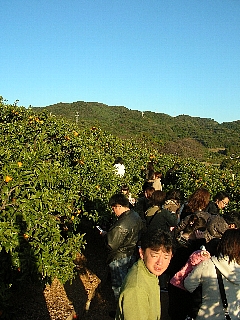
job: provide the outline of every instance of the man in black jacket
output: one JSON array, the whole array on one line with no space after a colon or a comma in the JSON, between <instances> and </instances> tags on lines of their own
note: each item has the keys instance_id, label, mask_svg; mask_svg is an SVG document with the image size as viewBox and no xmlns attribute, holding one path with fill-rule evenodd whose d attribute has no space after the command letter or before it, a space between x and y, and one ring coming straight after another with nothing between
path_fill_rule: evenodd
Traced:
<instances>
[{"instance_id":1,"label":"man in black jacket","mask_svg":"<svg viewBox=\"0 0 240 320\"><path fill-rule=\"evenodd\" d=\"M137 243L140 238L143 227L143 222L138 213L133 210L134 209L129 210L129 202L125 195L121 194L115 194L109 199L109 204L117 218L116 222L111 226L109 230L106 234L107 243L107 247L109 251L108 256L108 263L110 268L112 284L112 287L116 301L118 300L119 296L120 289L123 281L129 269L137 259Z\"/></svg>"}]
</instances>

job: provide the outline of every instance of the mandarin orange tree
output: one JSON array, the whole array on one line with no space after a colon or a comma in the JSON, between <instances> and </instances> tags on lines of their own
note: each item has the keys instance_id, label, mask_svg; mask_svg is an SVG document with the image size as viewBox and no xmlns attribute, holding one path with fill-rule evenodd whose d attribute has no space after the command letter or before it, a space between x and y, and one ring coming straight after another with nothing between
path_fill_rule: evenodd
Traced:
<instances>
[{"instance_id":1,"label":"mandarin orange tree","mask_svg":"<svg viewBox=\"0 0 240 320\"><path fill-rule=\"evenodd\" d=\"M64 231L65 225L70 224L73 231L76 224L71 218L73 210L71 206L78 196L78 191L74 182L75 176L71 174L71 169L62 159L61 149L48 130L65 130L65 124L57 124L53 121L48 119L44 114L40 118L33 115L30 110L5 104L1 100L1 107L0 126L1 134L0 155L1 179L0 186L1 190L0 243L0 261L1 265L0 282L0 291L1 303L5 302L8 296L10 287L15 283L25 279L36 281L48 282L57 277L64 282L74 277L73 260L77 253L84 245L84 236L80 234L69 233L65 236ZM4 310L4 306L0 306L0 310Z\"/></svg>"},{"instance_id":2,"label":"mandarin orange tree","mask_svg":"<svg viewBox=\"0 0 240 320\"><path fill-rule=\"evenodd\" d=\"M155 158L156 166L165 174L167 168L176 166L175 175L176 179L174 185L167 186L167 189L176 188L182 190L186 199L198 188L204 188L208 189L212 198L218 191L226 191L230 197L230 202L226 210L229 211L239 211L240 197L240 166L239 159L237 159L234 168L224 169L222 170L218 167L210 164L202 163L193 159L182 159L172 156L158 156Z\"/></svg>"},{"instance_id":3,"label":"mandarin orange tree","mask_svg":"<svg viewBox=\"0 0 240 320\"><path fill-rule=\"evenodd\" d=\"M127 172L124 181L132 187L132 192L136 193L142 182L139 174L143 161L134 143L125 143L95 127L90 128L84 131L78 132L75 126L46 113L36 115L29 109L7 104L1 99L0 104L0 130L1 134L0 155L1 180L0 185L1 190L0 243L0 259L1 263L0 288L1 302L7 296L8 288L18 280L30 279L36 281L48 282L56 277L63 282L70 280L74 277L74 260L76 253L82 250L85 244L84 233L79 233L77 229L84 218L96 223L109 217L108 199L114 192L118 191L123 180L116 176L113 170L113 164L115 157L122 156L125 160Z\"/></svg>"}]
</instances>

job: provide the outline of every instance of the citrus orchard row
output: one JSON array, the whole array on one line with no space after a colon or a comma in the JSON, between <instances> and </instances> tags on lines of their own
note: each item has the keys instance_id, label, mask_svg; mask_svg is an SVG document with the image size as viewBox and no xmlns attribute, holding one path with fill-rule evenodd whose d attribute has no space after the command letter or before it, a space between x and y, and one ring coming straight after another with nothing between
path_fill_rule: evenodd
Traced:
<instances>
[{"instance_id":1,"label":"citrus orchard row","mask_svg":"<svg viewBox=\"0 0 240 320\"><path fill-rule=\"evenodd\" d=\"M8 104L1 97L0 102L0 131L1 135L0 154L0 166L1 170L0 183L1 192L0 241L0 260L2 267L0 278L0 292L2 304L7 296L8 290L15 282L30 279L34 281L49 282L56 277L63 283L74 278L74 261L76 254L82 250L85 244L84 232L79 232L79 227L84 219L91 220L93 224L102 223L109 220L111 213L108 207L108 201L111 195L119 190L120 186L123 182L129 185L132 194L136 197L141 190L144 180L143 171L148 161L153 160L155 168L165 174L174 164L178 164L176 185L167 187L178 187L183 191L186 197L197 188L203 186L209 189L212 195L221 190L226 190L231 196L231 202L230 209L238 209L240 195L239 166L237 162L233 170L229 169L221 170L217 167L200 163L192 159L183 160L173 156L159 154L157 150L141 146L133 141L119 139L95 127L80 131L75 125L45 112L35 115L32 110ZM124 178L120 178L113 172L113 163L116 156L121 156L124 160L126 171Z\"/></svg>"}]
</instances>

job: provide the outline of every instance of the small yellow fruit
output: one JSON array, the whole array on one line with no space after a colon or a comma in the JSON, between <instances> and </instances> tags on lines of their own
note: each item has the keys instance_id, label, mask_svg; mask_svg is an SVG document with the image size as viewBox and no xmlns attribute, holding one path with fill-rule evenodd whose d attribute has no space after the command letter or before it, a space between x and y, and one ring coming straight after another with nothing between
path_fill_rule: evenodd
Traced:
<instances>
[{"instance_id":1,"label":"small yellow fruit","mask_svg":"<svg viewBox=\"0 0 240 320\"><path fill-rule=\"evenodd\" d=\"M29 235L28 234L24 234L23 236L25 240L26 238L26 241L29 237Z\"/></svg>"},{"instance_id":2,"label":"small yellow fruit","mask_svg":"<svg viewBox=\"0 0 240 320\"><path fill-rule=\"evenodd\" d=\"M72 215L71 220L74 220L75 217L73 216Z\"/></svg>"},{"instance_id":3,"label":"small yellow fruit","mask_svg":"<svg viewBox=\"0 0 240 320\"><path fill-rule=\"evenodd\" d=\"M73 132L74 136L76 137L80 134L78 132L74 131Z\"/></svg>"},{"instance_id":4,"label":"small yellow fruit","mask_svg":"<svg viewBox=\"0 0 240 320\"><path fill-rule=\"evenodd\" d=\"M7 183L13 180L12 177L11 177L7 175L5 178L5 182L7 182Z\"/></svg>"},{"instance_id":5,"label":"small yellow fruit","mask_svg":"<svg viewBox=\"0 0 240 320\"><path fill-rule=\"evenodd\" d=\"M17 162L19 168L22 167L22 162Z\"/></svg>"}]
</instances>

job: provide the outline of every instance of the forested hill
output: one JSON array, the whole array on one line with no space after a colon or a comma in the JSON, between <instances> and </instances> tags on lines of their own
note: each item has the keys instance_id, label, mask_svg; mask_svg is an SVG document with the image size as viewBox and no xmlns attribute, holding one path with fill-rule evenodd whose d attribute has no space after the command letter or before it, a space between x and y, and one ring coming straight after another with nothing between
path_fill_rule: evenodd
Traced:
<instances>
[{"instance_id":1,"label":"forested hill","mask_svg":"<svg viewBox=\"0 0 240 320\"><path fill-rule=\"evenodd\" d=\"M176 153L186 153L189 148L196 153L203 153L207 150L223 151L228 154L239 154L240 146L240 120L220 124L212 119L196 117L192 117L187 115L181 115L173 117L163 113L158 113L147 111L143 113L135 110L130 110L123 106L110 106L96 102L89 102L80 101L71 103L61 103L39 108L32 108L37 111L46 109L57 116L62 116L76 123L81 127L97 126L113 134L122 138L135 138L133 139L148 141L157 145L165 152Z\"/></svg>"}]
</instances>

